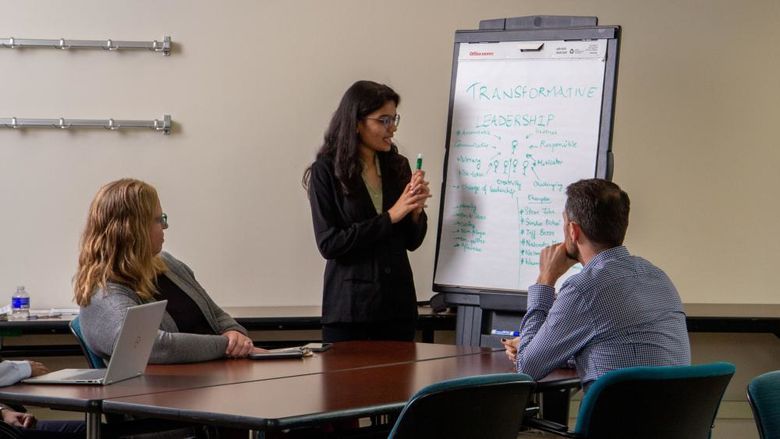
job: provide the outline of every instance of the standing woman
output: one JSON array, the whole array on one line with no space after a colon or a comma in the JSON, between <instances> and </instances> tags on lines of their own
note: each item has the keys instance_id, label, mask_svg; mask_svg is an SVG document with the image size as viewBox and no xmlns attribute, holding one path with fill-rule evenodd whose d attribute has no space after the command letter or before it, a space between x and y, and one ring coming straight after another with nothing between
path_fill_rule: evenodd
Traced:
<instances>
[{"instance_id":1,"label":"standing woman","mask_svg":"<svg viewBox=\"0 0 780 439\"><path fill-rule=\"evenodd\" d=\"M132 179L122 179L107 184L100 189L91 204L85 228L82 237L78 268L75 278L75 300L80 306L80 321L86 344L104 359L110 357L128 307L165 298L168 302L152 351L150 363L178 363L202 361L225 357L246 357L250 352L263 350L254 347L244 328L213 302L187 265L162 250L164 231L168 227L167 215L163 213L156 190L147 183Z\"/></svg>"},{"instance_id":2,"label":"standing woman","mask_svg":"<svg viewBox=\"0 0 780 439\"><path fill-rule=\"evenodd\" d=\"M421 245L427 231L427 217L423 209L431 193L422 171L411 172L408 160L400 154L392 139L400 121L397 107L401 97L388 86L369 81L358 81L347 90L333 116L315 161L304 173L303 182L308 191L317 246L327 262L324 275L322 317L324 342L354 340L414 340L417 316L416 295L412 273L407 254Z\"/></svg>"}]
</instances>

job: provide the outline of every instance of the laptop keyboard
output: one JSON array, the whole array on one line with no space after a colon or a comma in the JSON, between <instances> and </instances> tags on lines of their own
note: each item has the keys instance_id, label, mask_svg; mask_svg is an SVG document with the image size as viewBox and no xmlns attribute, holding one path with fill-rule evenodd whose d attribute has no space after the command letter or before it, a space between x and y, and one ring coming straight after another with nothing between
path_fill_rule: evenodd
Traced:
<instances>
[{"instance_id":1,"label":"laptop keyboard","mask_svg":"<svg viewBox=\"0 0 780 439\"><path fill-rule=\"evenodd\" d=\"M94 370L89 370L71 375L67 378L70 380L80 380L99 379L105 376L106 369L92 369Z\"/></svg>"}]
</instances>

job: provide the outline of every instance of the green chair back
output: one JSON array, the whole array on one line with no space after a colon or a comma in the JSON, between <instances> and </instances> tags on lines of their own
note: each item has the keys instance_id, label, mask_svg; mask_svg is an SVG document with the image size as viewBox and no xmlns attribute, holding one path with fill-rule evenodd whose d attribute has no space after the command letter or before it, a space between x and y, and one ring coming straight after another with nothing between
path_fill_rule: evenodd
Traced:
<instances>
[{"instance_id":1,"label":"green chair back","mask_svg":"<svg viewBox=\"0 0 780 439\"><path fill-rule=\"evenodd\" d=\"M507 373L460 378L445 381L428 386L417 392L407 403L389 435L389 439L423 438L442 439L490 438L495 439L515 439L519 430L524 412L535 383L527 374Z\"/></svg>"},{"instance_id":2,"label":"green chair back","mask_svg":"<svg viewBox=\"0 0 780 439\"><path fill-rule=\"evenodd\" d=\"M690 366L635 367L616 370L603 375L591 385L582 401L574 433L577 437L606 439L617 438L648 439L653 438L676 439L709 439L716 413L725 390L735 371L734 365L726 362L717 362L709 364Z\"/></svg>"},{"instance_id":3,"label":"green chair back","mask_svg":"<svg viewBox=\"0 0 780 439\"><path fill-rule=\"evenodd\" d=\"M83 335L80 327L79 316L70 321L69 326L71 331L77 340L88 363L90 368L99 369L107 367L104 360L89 348L83 338Z\"/></svg>"},{"instance_id":4,"label":"green chair back","mask_svg":"<svg viewBox=\"0 0 780 439\"><path fill-rule=\"evenodd\" d=\"M780 370L766 373L755 378L749 383L747 392L749 401L751 406L759 433L760 439L780 439Z\"/></svg>"}]
</instances>

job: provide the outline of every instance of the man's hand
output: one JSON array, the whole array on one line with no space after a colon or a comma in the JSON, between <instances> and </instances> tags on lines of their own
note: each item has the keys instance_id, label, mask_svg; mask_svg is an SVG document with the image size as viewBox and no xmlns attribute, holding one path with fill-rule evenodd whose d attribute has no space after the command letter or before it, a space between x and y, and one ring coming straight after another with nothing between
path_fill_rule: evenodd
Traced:
<instances>
[{"instance_id":1,"label":"man's hand","mask_svg":"<svg viewBox=\"0 0 780 439\"><path fill-rule=\"evenodd\" d=\"M251 352L254 346L252 340L240 332L233 330L231 330L221 334L228 339L228 344L225 352L225 356L237 358L244 358Z\"/></svg>"},{"instance_id":2,"label":"man's hand","mask_svg":"<svg viewBox=\"0 0 780 439\"><path fill-rule=\"evenodd\" d=\"M45 374L49 372L48 368L43 364L39 362L30 360L28 360L29 365L30 363L31 369L31 376L33 377Z\"/></svg>"},{"instance_id":3,"label":"man's hand","mask_svg":"<svg viewBox=\"0 0 780 439\"><path fill-rule=\"evenodd\" d=\"M520 341L520 337L516 337L512 339L501 339L501 343L505 346L505 352L507 356L514 364L516 361L516 357L518 348Z\"/></svg>"},{"instance_id":4,"label":"man's hand","mask_svg":"<svg viewBox=\"0 0 780 439\"><path fill-rule=\"evenodd\" d=\"M34 427L37 421L33 415L26 413L17 412L7 408L2 409L2 417L4 422L10 425L17 427L26 428L30 428Z\"/></svg>"},{"instance_id":5,"label":"man's hand","mask_svg":"<svg viewBox=\"0 0 780 439\"><path fill-rule=\"evenodd\" d=\"M557 243L543 249L540 256L540 272L536 283L543 285L554 286L558 279L570 268L578 262L568 257L564 243Z\"/></svg>"}]
</instances>

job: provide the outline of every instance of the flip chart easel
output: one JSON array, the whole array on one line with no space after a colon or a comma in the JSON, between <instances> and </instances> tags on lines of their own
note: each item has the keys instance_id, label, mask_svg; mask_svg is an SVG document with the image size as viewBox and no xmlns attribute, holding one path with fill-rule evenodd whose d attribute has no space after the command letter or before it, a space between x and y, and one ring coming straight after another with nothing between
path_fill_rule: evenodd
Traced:
<instances>
[{"instance_id":1,"label":"flip chart easel","mask_svg":"<svg viewBox=\"0 0 780 439\"><path fill-rule=\"evenodd\" d=\"M563 240L562 216L566 186L583 178L612 178L611 144L620 31L619 26L597 26L597 17L532 16L482 21L478 30L458 30L455 35L443 181L442 185L433 291L447 294L446 302L472 305L504 296L512 306L524 310L527 287L537 279L540 249Z\"/></svg>"}]
</instances>

